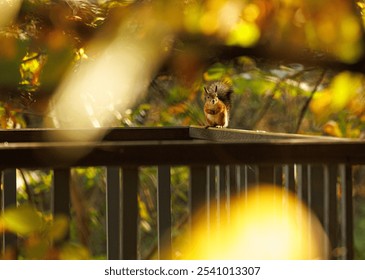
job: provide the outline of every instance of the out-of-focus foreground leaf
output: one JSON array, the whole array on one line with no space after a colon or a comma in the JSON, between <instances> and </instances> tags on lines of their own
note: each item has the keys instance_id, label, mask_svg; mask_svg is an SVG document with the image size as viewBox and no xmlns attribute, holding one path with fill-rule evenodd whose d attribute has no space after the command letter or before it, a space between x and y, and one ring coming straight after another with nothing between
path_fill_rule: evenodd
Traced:
<instances>
[{"instance_id":1,"label":"out-of-focus foreground leaf","mask_svg":"<svg viewBox=\"0 0 365 280\"><path fill-rule=\"evenodd\" d=\"M41 230L44 225L44 221L38 211L32 206L28 204L25 204L18 207L11 207L6 209L3 214L1 218L4 228L9 231L13 232L20 235L26 236L30 234Z\"/></svg>"}]
</instances>

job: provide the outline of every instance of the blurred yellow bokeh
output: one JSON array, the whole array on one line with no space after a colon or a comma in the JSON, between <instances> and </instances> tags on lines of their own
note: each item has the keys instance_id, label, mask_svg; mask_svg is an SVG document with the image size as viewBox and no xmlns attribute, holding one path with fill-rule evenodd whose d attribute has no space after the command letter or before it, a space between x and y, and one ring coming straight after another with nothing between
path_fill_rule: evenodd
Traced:
<instances>
[{"instance_id":1,"label":"blurred yellow bokeh","mask_svg":"<svg viewBox=\"0 0 365 280\"><path fill-rule=\"evenodd\" d=\"M0 9L1 13L0 22L0 27L2 27L10 25L13 20L16 16L19 10L22 3L22 1L20 0L0 0Z\"/></svg>"},{"instance_id":2,"label":"blurred yellow bokeh","mask_svg":"<svg viewBox=\"0 0 365 280\"><path fill-rule=\"evenodd\" d=\"M229 217L221 218L210 226L208 231L203 225L192 230L193 244L183 253L184 259L276 259L280 260L293 259L328 259L330 247L329 241L318 219L293 195L282 188L271 186L260 186L249 191L247 197L238 198L231 201ZM202 219L200 225L207 224ZM225 207L224 202L220 207Z\"/></svg>"}]
</instances>

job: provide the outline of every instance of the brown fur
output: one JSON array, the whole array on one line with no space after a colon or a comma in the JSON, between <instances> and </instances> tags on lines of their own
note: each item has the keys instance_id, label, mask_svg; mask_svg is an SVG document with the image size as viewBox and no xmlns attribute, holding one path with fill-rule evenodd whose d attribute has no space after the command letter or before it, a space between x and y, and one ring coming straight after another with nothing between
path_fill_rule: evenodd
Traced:
<instances>
[{"instance_id":1,"label":"brown fur","mask_svg":"<svg viewBox=\"0 0 365 280\"><path fill-rule=\"evenodd\" d=\"M207 127L227 127L228 125L228 109L224 102L219 99L216 90L213 92L209 92L209 91L205 89L206 94L205 95L205 100L204 111L206 119L207 125Z\"/></svg>"}]
</instances>

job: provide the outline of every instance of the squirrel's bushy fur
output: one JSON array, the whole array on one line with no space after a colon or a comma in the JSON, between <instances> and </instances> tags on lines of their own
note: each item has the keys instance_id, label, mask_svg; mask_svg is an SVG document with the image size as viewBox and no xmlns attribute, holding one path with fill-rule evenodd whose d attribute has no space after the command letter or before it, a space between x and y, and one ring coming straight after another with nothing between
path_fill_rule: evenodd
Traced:
<instances>
[{"instance_id":1,"label":"squirrel's bushy fur","mask_svg":"<svg viewBox=\"0 0 365 280\"><path fill-rule=\"evenodd\" d=\"M229 123L230 113L231 107L232 105L231 100L231 96L233 92L232 87L229 82L223 81L216 81L211 83L206 87L204 87L205 94L205 98L204 111L206 119L207 125L206 127L227 127Z\"/></svg>"}]
</instances>

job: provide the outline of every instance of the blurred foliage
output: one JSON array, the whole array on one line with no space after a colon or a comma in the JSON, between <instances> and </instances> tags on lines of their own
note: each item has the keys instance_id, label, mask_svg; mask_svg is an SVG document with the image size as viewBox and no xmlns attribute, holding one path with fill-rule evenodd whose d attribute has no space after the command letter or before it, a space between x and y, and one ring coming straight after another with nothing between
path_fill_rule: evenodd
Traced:
<instances>
[{"instance_id":1,"label":"blurred foliage","mask_svg":"<svg viewBox=\"0 0 365 280\"><path fill-rule=\"evenodd\" d=\"M202 83L200 77L203 72L209 73L209 79L220 77L220 72L210 75L221 68L210 69L211 56L215 57L225 50L222 46L236 46L242 48L241 55L245 55L245 48L264 47L269 55L292 58L315 60L320 63L326 60L333 60L346 63L357 63L363 58L363 49L362 24L355 9L362 13L365 6L363 1L356 1L357 6L350 1L333 0L311 1L255 0L157 1L110 0L100 1L72 1L24 0L19 7L13 5L9 15L19 14L12 20L0 27L0 39L2 46L0 53L0 103L8 107L10 112L20 110L24 113L23 120L15 113L1 113L2 127L47 126L54 124L53 116L48 115L49 110L48 103L69 69L77 70L84 60L94 60L97 55L91 50L93 41L101 43L112 39L118 27L126 25L125 32L132 32L137 35L137 40L157 32L163 26L169 26L169 31L162 40L162 47L170 53L167 66L168 73L157 73L156 82L149 89L146 102L157 95L154 91L162 93L166 106L173 105L166 113L162 110L161 119L155 122L154 108L149 107L152 113L149 120L150 124L178 124L201 123L200 108L195 106L196 98ZM118 112L118 108L112 108L111 112L117 124L125 112ZM137 123L144 117L146 105L142 105ZM233 66L230 70L235 71L237 75L245 73L245 69L238 69ZM256 83L267 84L268 77L264 75ZM177 121L170 116L176 112L182 119ZM277 62L273 67L279 68L281 63ZM239 94L245 94L241 86ZM146 22L145 18L154 19ZM208 47L211 52L204 52ZM258 50L257 55L264 54Z\"/></svg>"},{"instance_id":2,"label":"blurred foliage","mask_svg":"<svg viewBox=\"0 0 365 280\"><path fill-rule=\"evenodd\" d=\"M44 213L41 213L33 206L27 203L16 207L8 207L0 217L0 231L9 234L17 234L21 241L20 252L16 253L15 247L7 247L4 254L2 255L2 259L10 259L15 258L18 253L21 258L28 259L88 259L90 256L88 249L79 245L64 241L67 235L69 228L69 220L67 217L60 215L53 217Z\"/></svg>"},{"instance_id":3,"label":"blurred foliage","mask_svg":"<svg viewBox=\"0 0 365 280\"><path fill-rule=\"evenodd\" d=\"M364 52L365 1L324 0L320 1L280 0L170 0L96 0L61 1L41 0L14 1L2 14L0 21L0 128L53 127L62 122L50 113L54 96L70 72L76 80L91 82L89 76L84 77L83 66L94 63L112 43L123 37L131 45L113 50L105 56L112 61L122 51L133 49L148 42L136 60L146 68L154 69L150 82L136 77L137 84L124 85L118 72L116 85L127 89L129 97L137 96L140 87L145 86L145 93L127 108L121 107L116 100L104 108L112 126L130 126L204 125L202 89L206 82L223 79L231 81L235 92L230 125L237 128L358 138L363 138L365 129L365 106L364 77L362 73L345 70L363 64ZM22 235L21 257L26 258L105 258L105 171L101 168L73 169L72 176L72 194L73 211L71 220L66 222L65 217L51 217L49 201L52 171L19 170L18 200L22 205L19 210L11 207L1 218L1 229ZM153 257L156 244L156 168L143 168L139 198L141 219L139 237L143 245L139 249L141 258ZM179 236L187 215L187 187L188 169L180 167L172 170L174 236ZM364 233L363 183L356 185L359 204L356 209L357 237ZM365 243L356 238L358 257L364 258ZM70 239L73 243L61 240L67 223L71 226ZM76 109L91 112L90 103L76 102ZM150 52L161 57L152 61L147 59ZM99 77L103 87L109 82L108 77ZM108 74L113 73L115 69L100 69ZM90 93L87 99L99 105ZM110 93L102 92L106 100ZM94 111L90 118L98 118Z\"/></svg>"}]
</instances>

